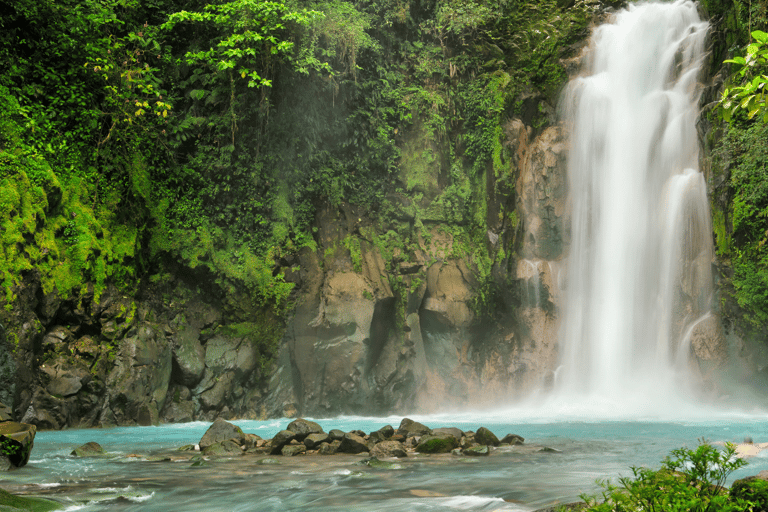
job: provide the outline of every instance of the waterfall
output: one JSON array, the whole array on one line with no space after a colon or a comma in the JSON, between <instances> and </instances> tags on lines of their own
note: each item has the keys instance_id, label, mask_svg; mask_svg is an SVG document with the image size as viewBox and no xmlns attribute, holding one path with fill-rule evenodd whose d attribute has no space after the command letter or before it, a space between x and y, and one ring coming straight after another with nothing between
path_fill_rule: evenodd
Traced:
<instances>
[{"instance_id":1,"label":"waterfall","mask_svg":"<svg viewBox=\"0 0 768 512\"><path fill-rule=\"evenodd\" d=\"M703 60L708 24L700 20L695 3L689 1L669 3L642 3L617 13L610 22L594 30L583 76L570 81L563 100L565 118L572 136L568 165L572 211L564 311L560 340L560 368L557 374L556 391L611 403L663 404L689 377L686 333L708 310L712 299L711 232L705 182L698 168L698 144L696 127L699 93L698 80Z\"/></svg>"}]
</instances>

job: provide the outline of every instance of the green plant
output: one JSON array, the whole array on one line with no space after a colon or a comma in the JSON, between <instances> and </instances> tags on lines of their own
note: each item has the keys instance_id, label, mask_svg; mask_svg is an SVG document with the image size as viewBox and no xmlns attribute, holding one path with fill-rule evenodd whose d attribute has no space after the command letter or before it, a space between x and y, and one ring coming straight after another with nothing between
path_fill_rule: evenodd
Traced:
<instances>
[{"instance_id":1,"label":"green plant","mask_svg":"<svg viewBox=\"0 0 768 512\"><path fill-rule=\"evenodd\" d=\"M728 443L722 451L703 441L696 450L683 448L672 450L662 463L662 467L657 470L639 467L632 467L632 477L620 477L616 486L607 482L599 482L604 489L600 497L582 496L590 512L635 512L639 511L656 512L742 512L748 510L749 502L737 497L731 497L724 486L727 478L732 472L746 465L746 460L735 457L735 446Z\"/></svg>"},{"instance_id":2,"label":"green plant","mask_svg":"<svg viewBox=\"0 0 768 512\"><path fill-rule=\"evenodd\" d=\"M768 77L764 74L768 64L768 33L756 29L751 34L755 41L746 47L746 55L725 60L724 63L738 64L739 68L730 79L728 84L724 90L722 98L719 103L721 114L726 121L730 121L738 110L744 110L750 120L759 114L761 121L768 123L768 105L766 101L766 86L768 82Z\"/></svg>"}]
</instances>

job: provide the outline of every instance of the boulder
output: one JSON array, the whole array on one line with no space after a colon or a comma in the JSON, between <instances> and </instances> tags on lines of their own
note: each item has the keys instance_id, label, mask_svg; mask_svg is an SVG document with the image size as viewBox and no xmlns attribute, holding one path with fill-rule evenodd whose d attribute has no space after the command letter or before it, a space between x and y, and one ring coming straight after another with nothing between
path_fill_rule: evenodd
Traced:
<instances>
[{"instance_id":1,"label":"boulder","mask_svg":"<svg viewBox=\"0 0 768 512\"><path fill-rule=\"evenodd\" d=\"M307 449L315 449L319 447L322 443L326 443L330 441L329 435L324 433L311 433L304 438L303 442Z\"/></svg>"},{"instance_id":2,"label":"boulder","mask_svg":"<svg viewBox=\"0 0 768 512\"><path fill-rule=\"evenodd\" d=\"M227 439L223 441L210 444L201 450L202 454L208 456L221 456L242 455L242 447L233 439Z\"/></svg>"},{"instance_id":3,"label":"boulder","mask_svg":"<svg viewBox=\"0 0 768 512\"><path fill-rule=\"evenodd\" d=\"M251 449L259 446L258 442L264 440L260 436L250 433L246 433L244 443L246 449Z\"/></svg>"},{"instance_id":4,"label":"boulder","mask_svg":"<svg viewBox=\"0 0 768 512\"><path fill-rule=\"evenodd\" d=\"M371 456L376 458L407 457L407 453L402 443L395 441L382 441L371 448L370 453Z\"/></svg>"},{"instance_id":5,"label":"boulder","mask_svg":"<svg viewBox=\"0 0 768 512\"><path fill-rule=\"evenodd\" d=\"M430 428L420 423L415 421L408 418L404 418L401 423L397 431L398 435L399 434L405 435L406 437L419 436L433 433Z\"/></svg>"},{"instance_id":6,"label":"boulder","mask_svg":"<svg viewBox=\"0 0 768 512\"><path fill-rule=\"evenodd\" d=\"M458 440L452 435L444 434L440 436L428 435L423 436L416 447L416 451L420 453L448 453L458 446Z\"/></svg>"},{"instance_id":7,"label":"boulder","mask_svg":"<svg viewBox=\"0 0 768 512\"><path fill-rule=\"evenodd\" d=\"M298 418L290 423L287 427L287 429L295 434L295 438L299 441L303 441L309 434L320 434L324 433L322 427L318 424L314 422L300 418Z\"/></svg>"},{"instance_id":8,"label":"boulder","mask_svg":"<svg viewBox=\"0 0 768 512\"><path fill-rule=\"evenodd\" d=\"M501 444L520 445L524 443L524 438L518 435L514 434L507 434L500 442Z\"/></svg>"},{"instance_id":9,"label":"boulder","mask_svg":"<svg viewBox=\"0 0 768 512\"><path fill-rule=\"evenodd\" d=\"M464 435L463 431L457 428L453 427L444 427L442 428L433 429L432 432L433 435L450 435L454 437L459 441Z\"/></svg>"},{"instance_id":10,"label":"boulder","mask_svg":"<svg viewBox=\"0 0 768 512\"><path fill-rule=\"evenodd\" d=\"M488 445L477 445L463 450L462 454L469 456L486 456L490 454L490 449Z\"/></svg>"},{"instance_id":11,"label":"boulder","mask_svg":"<svg viewBox=\"0 0 768 512\"><path fill-rule=\"evenodd\" d=\"M302 444L295 445L292 444L284 446L281 450L282 456L294 456L306 453L306 446Z\"/></svg>"},{"instance_id":12,"label":"boulder","mask_svg":"<svg viewBox=\"0 0 768 512\"><path fill-rule=\"evenodd\" d=\"M338 451L344 453L350 453L355 454L365 452L369 450L365 439L353 433L346 433L339 446Z\"/></svg>"},{"instance_id":13,"label":"boulder","mask_svg":"<svg viewBox=\"0 0 768 512\"><path fill-rule=\"evenodd\" d=\"M202 450L208 446L231 439L235 439L238 446L245 444L245 435L241 428L226 421L218 417L205 433L199 443Z\"/></svg>"},{"instance_id":14,"label":"boulder","mask_svg":"<svg viewBox=\"0 0 768 512\"><path fill-rule=\"evenodd\" d=\"M17 467L21 467L27 464L34 444L34 440L36 432L36 426L28 424L8 421L0 423L0 455L8 460L10 466Z\"/></svg>"},{"instance_id":15,"label":"boulder","mask_svg":"<svg viewBox=\"0 0 768 512\"><path fill-rule=\"evenodd\" d=\"M386 425L378 430L377 432L382 435L385 439L388 439L392 437L395 433L395 432L394 428L390 425Z\"/></svg>"},{"instance_id":16,"label":"boulder","mask_svg":"<svg viewBox=\"0 0 768 512\"><path fill-rule=\"evenodd\" d=\"M346 433L338 429L332 429L329 433L330 438L333 440L343 440Z\"/></svg>"},{"instance_id":17,"label":"boulder","mask_svg":"<svg viewBox=\"0 0 768 512\"><path fill-rule=\"evenodd\" d=\"M98 443L94 442L87 442L79 447L74 449L70 455L78 457L95 457L100 456L105 454L104 449Z\"/></svg>"},{"instance_id":18,"label":"boulder","mask_svg":"<svg viewBox=\"0 0 768 512\"><path fill-rule=\"evenodd\" d=\"M340 446L342 442L341 440L334 440L329 443L322 443L319 448L318 453L320 455L332 455L338 452Z\"/></svg>"},{"instance_id":19,"label":"boulder","mask_svg":"<svg viewBox=\"0 0 768 512\"><path fill-rule=\"evenodd\" d=\"M282 430L275 435L272 439L270 443L270 451L272 455L276 455L281 453L282 448L289 443L295 438L295 434L288 430Z\"/></svg>"},{"instance_id":20,"label":"boulder","mask_svg":"<svg viewBox=\"0 0 768 512\"><path fill-rule=\"evenodd\" d=\"M481 445L485 445L498 446L500 442L496 435L488 429L484 427L480 427L475 434L474 437L475 442Z\"/></svg>"}]
</instances>

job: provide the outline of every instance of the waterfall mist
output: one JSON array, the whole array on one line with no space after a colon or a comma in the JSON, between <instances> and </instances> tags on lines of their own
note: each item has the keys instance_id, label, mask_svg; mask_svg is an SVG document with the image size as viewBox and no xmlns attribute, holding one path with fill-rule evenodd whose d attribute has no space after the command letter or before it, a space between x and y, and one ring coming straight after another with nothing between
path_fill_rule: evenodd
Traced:
<instances>
[{"instance_id":1,"label":"waterfall mist","mask_svg":"<svg viewBox=\"0 0 768 512\"><path fill-rule=\"evenodd\" d=\"M555 395L568 403L614 412L616 407L639 412L667 407L672 397L686 395L686 385L693 380L686 336L697 322L708 315L713 292L711 232L705 182L698 168L697 122L699 91L698 83L709 25L699 19L696 5L690 1L634 5L616 14L612 22L598 27L592 36L584 75L571 81L563 99L565 119L572 137L568 165L572 217L565 300L560 338L560 362L555 381Z\"/></svg>"}]
</instances>

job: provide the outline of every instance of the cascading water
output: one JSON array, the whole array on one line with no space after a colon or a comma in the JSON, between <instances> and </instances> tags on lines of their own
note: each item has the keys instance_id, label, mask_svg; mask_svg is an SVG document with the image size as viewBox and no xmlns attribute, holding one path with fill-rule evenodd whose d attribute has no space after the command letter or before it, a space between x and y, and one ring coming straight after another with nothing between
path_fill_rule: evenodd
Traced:
<instances>
[{"instance_id":1,"label":"cascading water","mask_svg":"<svg viewBox=\"0 0 768 512\"><path fill-rule=\"evenodd\" d=\"M556 389L561 396L574 394L597 402L649 409L665 402L688 376L688 356L679 349L690 326L707 313L712 296L710 219L704 179L698 169L698 143L695 125L698 112L698 81L708 27L700 18L692 1L638 4L616 14L612 23L601 26L593 34L585 75L570 82L564 101L572 142L568 166L572 212L571 234L565 307L560 343L561 365L557 373Z\"/></svg>"}]
</instances>

